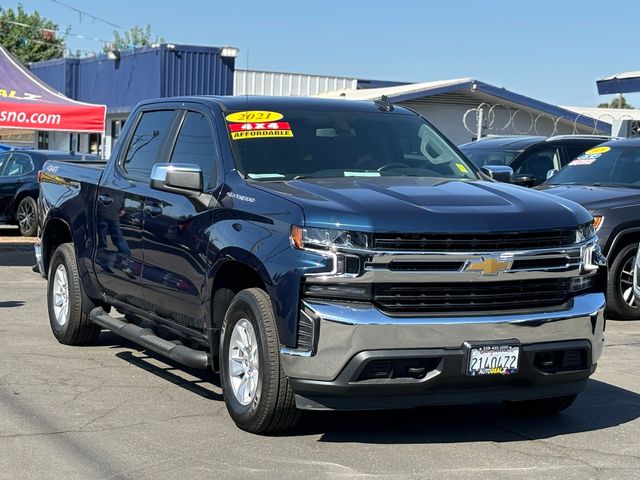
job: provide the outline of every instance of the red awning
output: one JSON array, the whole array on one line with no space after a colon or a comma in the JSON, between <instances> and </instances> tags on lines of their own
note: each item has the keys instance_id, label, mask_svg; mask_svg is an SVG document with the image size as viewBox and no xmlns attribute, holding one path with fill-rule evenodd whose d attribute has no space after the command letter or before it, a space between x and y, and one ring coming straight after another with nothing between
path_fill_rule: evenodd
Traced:
<instances>
[{"instance_id":1,"label":"red awning","mask_svg":"<svg viewBox=\"0 0 640 480\"><path fill-rule=\"evenodd\" d=\"M11 55L4 47L0 45L0 127L48 131L104 132L105 124L106 106L89 104L73 100L54 90L35 76Z\"/></svg>"}]
</instances>

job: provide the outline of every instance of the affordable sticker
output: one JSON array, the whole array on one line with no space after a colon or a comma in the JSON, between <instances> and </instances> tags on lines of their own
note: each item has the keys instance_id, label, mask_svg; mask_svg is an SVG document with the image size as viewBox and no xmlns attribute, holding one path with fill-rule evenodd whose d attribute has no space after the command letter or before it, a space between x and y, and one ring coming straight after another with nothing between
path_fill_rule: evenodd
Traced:
<instances>
[{"instance_id":1,"label":"affordable sticker","mask_svg":"<svg viewBox=\"0 0 640 480\"><path fill-rule=\"evenodd\" d=\"M257 138L264 138L293 137L293 133L288 122L253 122L251 123L241 123L229 124L229 129L232 139L235 140Z\"/></svg>"}]
</instances>

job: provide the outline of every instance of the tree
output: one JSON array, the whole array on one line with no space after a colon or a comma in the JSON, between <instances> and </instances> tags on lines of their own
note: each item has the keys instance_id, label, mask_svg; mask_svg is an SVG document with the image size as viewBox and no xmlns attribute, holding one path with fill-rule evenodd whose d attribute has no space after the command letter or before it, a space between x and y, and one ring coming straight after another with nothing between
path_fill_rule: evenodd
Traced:
<instances>
[{"instance_id":1,"label":"tree","mask_svg":"<svg viewBox=\"0 0 640 480\"><path fill-rule=\"evenodd\" d=\"M151 27L148 25L144 28L136 25L126 31L122 35L115 31L113 32L114 40L112 45L105 45L104 50L105 52L111 50L125 50L134 48L147 46L164 41L162 38L155 37L155 39L152 39Z\"/></svg>"},{"instance_id":2,"label":"tree","mask_svg":"<svg viewBox=\"0 0 640 480\"><path fill-rule=\"evenodd\" d=\"M0 43L11 53L23 63L34 62L62 57L64 53L64 39L57 37L58 27L53 21L43 17L36 11L30 14L26 13L21 3L17 5L17 10L0 8Z\"/></svg>"},{"instance_id":3,"label":"tree","mask_svg":"<svg viewBox=\"0 0 640 480\"><path fill-rule=\"evenodd\" d=\"M602 103L597 106L599 108L614 108L631 109L635 108L632 105L628 104L624 96L620 95L621 96L615 98L609 103Z\"/></svg>"}]
</instances>

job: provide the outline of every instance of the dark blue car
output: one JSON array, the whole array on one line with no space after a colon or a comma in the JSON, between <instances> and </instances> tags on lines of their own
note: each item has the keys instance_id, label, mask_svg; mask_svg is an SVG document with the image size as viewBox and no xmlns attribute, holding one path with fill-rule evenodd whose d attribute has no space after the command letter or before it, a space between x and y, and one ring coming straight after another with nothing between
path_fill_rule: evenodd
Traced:
<instances>
[{"instance_id":1,"label":"dark blue car","mask_svg":"<svg viewBox=\"0 0 640 480\"><path fill-rule=\"evenodd\" d=\"M37 181L37 173L48 159L64 161L100 160L97 156L60 151L44 150L13 150L0 153L0 223L17 224L23 236L35 236L37 229L37 212L36 205L39 189Z\"/></svg>"}]
</instances>

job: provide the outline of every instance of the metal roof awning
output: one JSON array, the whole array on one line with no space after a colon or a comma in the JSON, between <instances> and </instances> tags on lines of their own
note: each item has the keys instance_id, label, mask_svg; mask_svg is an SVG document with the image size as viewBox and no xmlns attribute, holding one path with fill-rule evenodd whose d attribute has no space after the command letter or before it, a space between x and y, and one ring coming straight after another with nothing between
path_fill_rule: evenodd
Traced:
<instances>
[{"instance_id":1,"label":"metal roof awning","mask_svg":"<svg viewBox=\"0 0 640 480\"><path fill-rule=\"evenodd\" d=\"M635 71L633 72L628 72L622 73L596 81L598 92L600 95L609 94L614 94L636 92L640 92L640 71Z\"/></svg>"},{"instance_id":2,"label":"metal roof awning","mask_svg":"<svg viewBox=\"0 0 640 480\"><path fill-rule=\"evenodd\" d=\"M0 127L45 131L104 132L105 124L106 107L102 105L97 105L80 102L69 98L57 92L36 77L13 57L4 47L0 45Z\"/></svg>"},{"instance_id":3,"label":"metal roof awning","mask_svg":"<svg viewBox=\"0 0 640 480\"><path fill-rule=\"evenodd\" d=\"M473 78L459 78L447 80L409 84L375 89L353 90L340 90L320 95L322 97L343 98L359 100L373 100L385 95L394 103L404 102L444 94L449 94L457 92L463 92L468 95L474 96L482 101L488 100L515 107L521 107L535 111L554 117L563 119L568 122L572 122L607 133L611 131L611 123L588 118L581 114L498 87L477 80Z\"/></svg>"}]
</instances>

